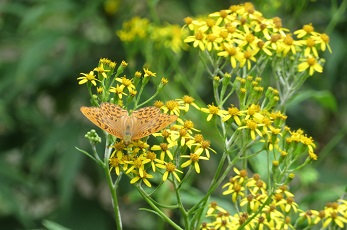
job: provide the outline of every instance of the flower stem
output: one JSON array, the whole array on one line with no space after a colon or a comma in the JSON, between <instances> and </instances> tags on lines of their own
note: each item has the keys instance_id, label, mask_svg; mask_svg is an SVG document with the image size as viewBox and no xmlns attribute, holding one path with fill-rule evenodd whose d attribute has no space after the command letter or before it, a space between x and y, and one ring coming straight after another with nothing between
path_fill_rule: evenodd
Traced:
<instances>
[{"instance_id":1,"label":"flower stem","mask_svg":"<svg viewBox=\"0 0 347 230\"><path fill-rule=\"evenodd\" d=\"M105 175L107 180L107 183L111 193L113 209L114 211L114 216L116 223L116 229L120 230L124 229L122 228L122 224L121 217L119 207L116 190L117 188L117 186L120 180L121 175L120 175L114 185L110 174L109 167L109 159L111 152L112 148L108 147L109 143L108 138L106 138L106 145L104 159L104 163L102 166L104 170Z\"/></svg>"},{"instance_id":2,"label":"flower stem","mask_svg":"<svg viewBox=\"0 0 347 230\"><path fill-rule=\"evenodd\" d=\"M157 213L160 217L161 217L175 229L178 230L184 230L174 222L163 212L147 197L146 193L143 189L143 188L138 185L136 185L137 190L138 190L141 195L146 201Z\"/></svg>"}]
</instances>

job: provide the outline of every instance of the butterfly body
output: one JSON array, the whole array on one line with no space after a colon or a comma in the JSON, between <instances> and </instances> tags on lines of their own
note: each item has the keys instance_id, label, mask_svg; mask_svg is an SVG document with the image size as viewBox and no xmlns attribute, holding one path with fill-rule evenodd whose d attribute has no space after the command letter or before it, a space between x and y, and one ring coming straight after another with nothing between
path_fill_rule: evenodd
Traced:
<instances>
[{"instance_id":1,"label":"butterfly body","mask_svg":"<svg viewBox=\"0 0 347 230\"><path fill-rule=\"evenodd\" d=\"M133 140L137 140L159 131L177 120L177 116L175 115L164 114L160 112L160 109L152 106L139 109L134 111L129 115L128 111L123 109L116 105L109 103L103 103L98 107L81 107L81 111L89 120L102 129L118 138L123 139L125 143L129 143Z\"/></svg>"}]
</instances>

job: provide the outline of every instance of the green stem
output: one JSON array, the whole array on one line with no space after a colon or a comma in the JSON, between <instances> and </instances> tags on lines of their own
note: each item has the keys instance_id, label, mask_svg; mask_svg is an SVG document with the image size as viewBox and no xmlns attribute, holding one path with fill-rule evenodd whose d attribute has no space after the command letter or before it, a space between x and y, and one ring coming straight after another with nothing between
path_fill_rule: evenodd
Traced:
<instances>
[{"instance_id":1,"label":"green stem","mask_svg":"<svg viewBox=\"0 0 347 230\"><path fill-rule=\"evenodd\" d=\"M180 210L183 217L184 221L186 227L186 230L190 230L188 229L187 228L189 228L189 222L187 212L184 207L183 204L182 199L181 201L181 197L178 187L179 189L179 185L177 185L177 181L175 179L173 173L172 176L173 183L175 187L175 191L176 195L177 203L179 207L179 211Z\"/></svg>"},{"instance_id":2,"label":"green stem","mask_svg":"<svg viewBox=\"0 0 347 230\"><path fill-rule=\"evenodd\" d=\"M178 185L177 190L180 190L181 187L190 176L193 170L193 166L190 166L187 172L181 181L182 182Z\"/></svg>"},{"instance_id":3,"label":"green stem","mask_svg":"<svg viewBox=\"0 0 347 230\"><path fill-rule=\"evenodd\" d=\"M195 214L195 215L191 222L191 229L195 229L198 228L201 218L202 213L210 197L210 196L215 190L222 182L229 172L233 164L229 164L227 168L224 171L224 172L221 177L217 180L224 164L227 155L228 154L224 153L219 163L215 174L208 191L206 193L204 197L187 212L188 216L189 216L198 209L199 209L197 214Z\"/></svg>"},{"instance_id":4,"label":"green stem","mask_svg":"<svg viewBox=\"0 0 347 230\"><path fill-rule=\"evenodd\" d=\"M147 3L148 9L150 13L151 17L153 21L154 22L158 25L160 24L160 20L157 13L155 8L157 3L160 1L158 1L148 0Z\"/></svg>"},{"instance_id":5,"label":"green stem","mask_svg":"<svg viewBox=\"0 0 347 230\"><path fill-rule=\"evenodd\" d=\"M266 156L267 162L266 166L267 165L266 169L268 177L268 179L267 177L268 181L267 184L268 182L269 191L271 191L272 184L271 181L271 176L270 176L271 174L270 169L270 165L272 165L270 161L270 156L269 151L266 151Z\"/></svg>"},{"instance_id":6,"label":"green stem","mask_svg":"<svg viewBox=\"0 0 347 230\"><path fill-rule=\"evenodd\" d=\"M121 174L117 179L117 181L113 184L109 169L109 159L112 149L112 148L107 147L109 146L109 142L107 137L106 140L106 144L105 149L104 162L103 167L104 171L107 181L107 183L111 193L113 208L114 212L114 216L116 223L117 228L115 229L121 230L123 229L122 224L120 212L119 207L116 190L118 186L117 186L120 180Z\"/></svg>"},{"instance_id":7,"label":"green stem","mask_svg":"<svg viewBox=\"0 0 347 230\"><path fill-rule=\"evenodd\" d=\"M138 107L140 107L146 104L152 100L158 95L159 91L160 90L157 90L154 95L153 95L148 99L142 103L137 106ZM135 107L134 109L136 109Z\"/></svg>"},{"instance_id":8,"label":"green stem","mask_svg":"<svg viewBox=\"0 0 347 230\"><path fill-rule=\"evenodd\" d=\"M231 144L227 141L225 141L225 144L226 148L217 167L215 174L211 182L210 188L209 189L205 196L195 205L189 210L188 215L188 216L197 210L199 211L194 215L194 216L191 221L191 229L196 229L201 224L202 216L204 210L210 197L210 196L215 190L223 181L231 169L233 162L229 163L227 169L224 170L224 172L221 177L220 174L221 174L226 158L227 160L228 152L228 146ZM225 140L226 130L225 123L221 121L221 125L223 134L221 134L223 140L224 138ZM236 161L237 157L233 159ZM218 102L217 98L215 98L217 102Z\"/></svg>"},{"instance_id":9,"label":"green stem","mask_svg":"<svg viewBox=\"0 0 347 230\"><path fill-rule=\"evenodd\" d=\"M347 1L345 0L340 4L340 7L336 10L333 12L331 12L332 18L329 24L326 29L326 33L331 33L336 26L336 24L340 21L342 21L343 16L346 11L347 7ZM337 5L337 2L340 2L338 1L334 1L334 5Z\"/></svg>"},{"instance_id":10,"label":"green stem","mask_svg":"<svg viewBox=\"0 0 347 230\"><path fill-rule=\"evenodd\" d=\"M143 189L143 188L138 185L136 185L137 190L138 190L141 195L146 201L157 213L159 215L168 223L175 229L180 230L184 230L174 222L163 212L147 197L146 193Z\"/></svg>"}]
</instances>

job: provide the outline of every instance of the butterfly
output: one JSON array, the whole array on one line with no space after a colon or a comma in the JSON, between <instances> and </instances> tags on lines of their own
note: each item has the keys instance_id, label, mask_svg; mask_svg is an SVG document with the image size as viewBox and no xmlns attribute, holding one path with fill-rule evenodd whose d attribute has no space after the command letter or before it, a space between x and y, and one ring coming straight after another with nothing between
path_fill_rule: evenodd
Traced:
<instances>
[{"instance_id":1,"label":"butterfly","mask_svg":"<svg viewBox=\"0 0 347 230\"><path fill-rule=\"evenodd\" d=\"M163 129L178 119L179 118L175 115L164 114L160 112L160 109L154 106L146 107L134 111L129 115L128 111L121 108L121 107L111 103L103 103L98 107L81 107L80 109L83 114L93 123L102 129L116 137L122 139L125 144L129 144L132 140L136 140L150 135L159 131Z\"/></svg>"}]
</instances>

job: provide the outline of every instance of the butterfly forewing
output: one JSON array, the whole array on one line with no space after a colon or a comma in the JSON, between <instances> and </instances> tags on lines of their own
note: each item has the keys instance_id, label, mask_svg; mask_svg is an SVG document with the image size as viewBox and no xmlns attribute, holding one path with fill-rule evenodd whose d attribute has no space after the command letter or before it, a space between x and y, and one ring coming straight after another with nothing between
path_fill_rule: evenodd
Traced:
<instances>
[{"instance_id":1,"label":"butterfly forewing","mask_svg":"<svg viewBox=\"0 0 347 230\"><path fill-rule=\"evenodd\" d=\"M109 129L108 122L105 118L100 109L96 107L81 107L80 109L83 114L93 123L102 129L105 130Z\"/></svg>"},{"instance_id":2,"label":"butterfly forewing","mask_svg":"<svg viewBox=\"0 0 347 230\"><path fill-rule=\"evenodd\" d=\"M114 104L108 103L102 103L100 106L100 108L104 114L110 117L114 120L117 121L123 117L128 115L128 111L121 108L121 107Z\"/></svg>"},{"instance_id":3,"label":"butterfly forewing","mask_svg":"<svg viewBox=\"0 0 347 230\"><path fill-rule=\"evenodd\" d=\"M123 116L128 116L128 114L126 110L124 110L118 106L108 103L105 103L101 104L100 108L96 107L81 107L81 112L91 121L96 125L107 132L117 137L122 139L123 137L122 127L124 126L122 120Z\"/></svg>"}]
</instances>

